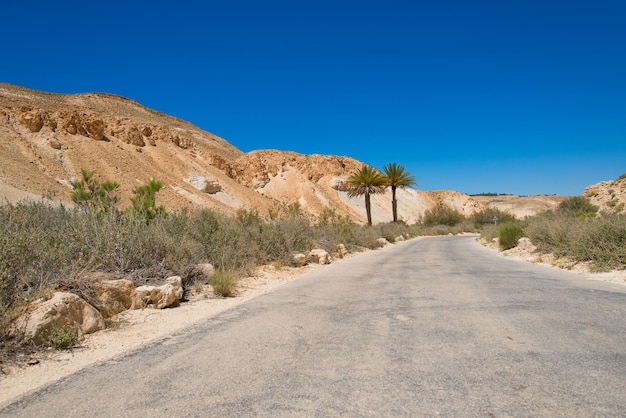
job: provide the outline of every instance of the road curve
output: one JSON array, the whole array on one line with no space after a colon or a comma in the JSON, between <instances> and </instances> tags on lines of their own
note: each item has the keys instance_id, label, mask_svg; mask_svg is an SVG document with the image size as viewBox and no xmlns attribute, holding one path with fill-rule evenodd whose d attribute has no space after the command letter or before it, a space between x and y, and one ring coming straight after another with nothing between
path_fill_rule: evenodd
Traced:
<instances>
[{"instance_id":1,"label":"road curve","mask_svg":"<svg viewBox=\"0 0 626 418\"><path fill-rule=\"evenodd\" d=\"M325 417L334 416L506 416L525 417L548 416L626 416L626 290L615 284L588 281L578 275L501 257L475 243L473 237L436 237L409 241L358 255L315 272L136 353L82 371L0 410L0 416L92 417L305 416Z\"/></svg>"}]
</instances>

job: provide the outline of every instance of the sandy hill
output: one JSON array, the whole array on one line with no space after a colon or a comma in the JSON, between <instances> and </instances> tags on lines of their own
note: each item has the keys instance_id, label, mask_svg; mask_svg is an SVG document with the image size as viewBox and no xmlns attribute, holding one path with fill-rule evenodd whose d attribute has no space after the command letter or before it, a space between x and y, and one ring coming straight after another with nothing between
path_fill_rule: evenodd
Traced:
<instances>
[{"instance_id":1,"label":"sandy hill","mask_svg":"<svg viewBox=\"0 0 626 418\"><path fill-rule=\"evenodd\" d=\"M100 180L112 180L119 183L123 206L128 204L132 189L155 178L166 185L157 196L158 203L171 210L187 207L207 207L233 213L239 208L254 209L263 215L283 209L297 202L302 210L315 218L327 207L361 222L365 219L363 198L348 199L343 183L348 176L364 164L349 157L322 155L305 155L289 152L262 150L244 153L226 141L187 122L150 109L126 98L104 93L93 93L68 95L40 92L0 82L0 198L4 201L15 202L26 198L39 199L44 195L70 205L71 181L79 177L81 169L93 170ZM467 215L486 206L499 204L452 191L425 192L408 188L398 192L400 218L413 223L429 208L441 201L460 210ZM391 221L390 193L372 198L374 222ZM549 199L541 199L537 204L523 213L548 209L556 204ZM528 203L507 201L504 206L515 213L515 207Z\"/></svg>"}]
</instances>

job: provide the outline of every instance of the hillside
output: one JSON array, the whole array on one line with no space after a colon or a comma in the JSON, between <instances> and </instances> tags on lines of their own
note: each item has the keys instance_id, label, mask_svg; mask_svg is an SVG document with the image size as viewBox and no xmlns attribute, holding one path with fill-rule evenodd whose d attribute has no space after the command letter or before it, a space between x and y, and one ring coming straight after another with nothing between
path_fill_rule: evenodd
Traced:
<instances>
[{"instance_id":1,"label":"hillside","mask_svg":"<svg viewBox=\"0 0 626 418\"><path fill-rule=\"evenodd\" d=\"M244 153L223 139L180 119L152 110L126 98L104 93L93 93L66 95L41 92L0 82L0 199L11 202L47 197L70 205L71 181L80 176L81 169L93 170L100 180L111 180L120 183L121 206L127 205L133 188L154 178L166 185L158 195L158 203L171 210L187 207L208 207L231 213L240 208L253 209L263 215L281 210L297 202L304 212L315 218L327 207L360 222L364 222L363 198L349 199L342 182L352 173L361 167L363 163L346 156L304 155L291 152L263 150ZM426 192L412 189L398 191L399 217L408 222L416 222L425 210L442 201L467 215L486 206L497 206L501 203L473 197L453 191ZM372 198L373 222L391 221L389 192ZM543 201L523 213L552 208L553 201ZM507 209L515 212L515 208L525 202L504 202Z\"/></svg>"},{"instance_id":2,"label":"hillside","mask_svg":"<svg viewBox=\"0 0 626 418\"><path fill-rule=\"evenodd\" d=\"M584 190L583 195L589 198L591 202L599 207L600 211L608 213L619 212L626 212L626 174L625 174L614 180L601 182L594 185L590 185Z\"/></svg>"}]
</instances>

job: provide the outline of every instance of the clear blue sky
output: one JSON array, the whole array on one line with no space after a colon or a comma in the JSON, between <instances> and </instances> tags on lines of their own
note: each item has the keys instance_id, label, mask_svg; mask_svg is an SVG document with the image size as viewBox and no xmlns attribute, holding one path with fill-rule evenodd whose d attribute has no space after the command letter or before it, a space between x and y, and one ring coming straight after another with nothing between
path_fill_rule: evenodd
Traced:
<instances>
[{"instance_id":1,"label":"clear blue sky","mask_svg":"<svg viewBox=\"0 0 626 418\"><path fill-rule=\"evenodd\" d=\"M241 150L270 149L350 156L381 169L389 161L404 165L416 178L422 190L450 189L468 193L492 192L520 194L580 194L585 186L626 173L626 1L622 0L509 0L475 1L259 0L149 2L112 0L105 2L4 1L1 10L0 81L58 93L106 92L128 97L144 105L184 119L229 141Z\"/></svg>"}]
</instances>

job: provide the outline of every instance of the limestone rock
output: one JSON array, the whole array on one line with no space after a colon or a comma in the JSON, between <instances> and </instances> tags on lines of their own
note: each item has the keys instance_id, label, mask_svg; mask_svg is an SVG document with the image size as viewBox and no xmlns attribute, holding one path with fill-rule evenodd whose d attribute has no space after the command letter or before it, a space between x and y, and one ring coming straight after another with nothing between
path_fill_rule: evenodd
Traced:
<instances>
[{"instance_id":1,"label":"limestone rock","mask_svg":"<svg viewBox=\"0 0 626 418\"><path fill-rule=\"evenodd\" d=\"M376 242L379 247L384 247L391 243L386 239L381 237L381 238L376 239Z\"/></svg>"},{"instance_id":2,"label":"limestone rock","mask_svg":"<svg viewBox=\"0 0 626 418\"><path fill-rule=\"evenodd\" d=\"M175 305L179 303L183 296L182 279L178 276L173 276L166 279L166 283L160 286L152 286L148 285L138 287L135 289L141 302L145 306L151 306L157 309L161 309Z\"/></svg>"},{"instance_id":3,"label":"limestone rock","mask_svg":"<svg viewBox=\"0 0 626 418\"><path fill-rule=\"evenodd\" d=\"M208 263L197 264L197 269L201 272L208 278L212 277L215 273L215 268L212 264Z\"/></svg>"},{"instance_id":4,"label":"limestone rock","mask_svg":"<svg viewBox=\"0 0 626 418\"><path fill-rule=\"evenodd\" d=\"M307 257L307 260L312 263L321 264L330 264L331 262L331 258L328 252L322 249L317 248L319 249L314 249L310 251Z\"/></svg>"},{"instance_id":5,"label":"limestone rock","mask_svg":"<svg viewBox=\"0 0 626 418\"><path fill-rule=\"evenodd\" d=\"M307 257L306 255L301 253L297 253L292 255L292 265L295 267L302 267L306 265L307 263Z\"/></svg>"},{"instance_id":6,"label":"limestone rock","mask_svg":"<svg viewBox=\"0 0 626 418\"><path fill-rule=\"evenodd\" d=\"M335 248L334 255L335 257L340 258L345 258L348 254L348 252L344 244L338 244Z\"/></svg>"},{"instance_id":7,"label":"limestone rock","mask_svg":"<svg viewBox=\"0 0 626 418\"><path fill-rule=\"evenodd\" d=\"M330 182L330 187L338 191L346 191L348 187L347 187L343 178L341 177L333 177Z\"/></svg>"},{"instance_id":8,"label":"limestone rock","mask_svg":"<svg viewBox=\"0 0 626 418\"><path fill-rule=\"evenodd\" d=\"M192 173L187 181L190 184L199 191L210 194L214 194L222 191L221 185L216 180L210 179L194 173Z\"/></svg>"},{"instance_id":9,"label":"limestone rock","mask_svg":"<svg viewBox=\"0 0 626 418\"><path fill-rule=\"evenodd\" d=\"M19 336L36 344L44 344L42 337L53 325L62 326L73 325L77 327L83 335L92 333L105 328L104 318L99 312L80 297L71 293L55 292L49 300L40 299L33 302L28 306L26 313L22 315L12 324L10 332L14 335Z\"/></svg>"},{"instance_id":10,"label":"limestone rock","mask_svg":"<svg viewBox=\"0 0 626 418\"><path fill-rule=\"evenodd\" d=\"M96 289L97 294L96 297L101 304L101 311L107 315L113 315L125 310L138 308L141 306L132 280L120 279L122 280L107 280L100 282Z\"/></svg>"}]
</instances>

